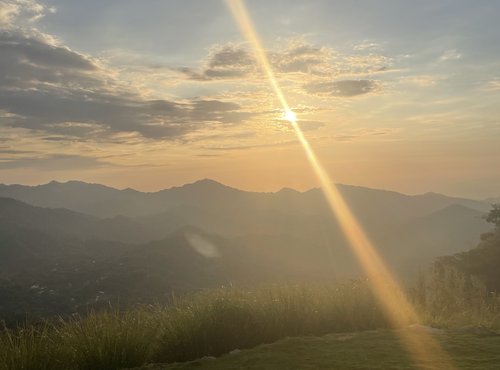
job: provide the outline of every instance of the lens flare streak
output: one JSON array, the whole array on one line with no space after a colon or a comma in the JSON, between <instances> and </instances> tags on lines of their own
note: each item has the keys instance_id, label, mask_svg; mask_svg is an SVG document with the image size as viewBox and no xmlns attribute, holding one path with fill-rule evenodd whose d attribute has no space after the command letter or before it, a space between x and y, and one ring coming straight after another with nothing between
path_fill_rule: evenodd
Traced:
<instances>
[{"instance_id":1,"label":"lens flare streak","mask_svg":"<svg viewBox=\"0 0 500 370\"><path fill-rule=\"evenodd\" d=\"M403 290L391 273L376 250L339 191L317 158L307 139L304 135L278 83L264 48L263 48L251 21L243 0L227 0L228 5L241 31L254 50L255 56L263 71L266 75L272 88L282 107L285 119L289 120L304 150L308 160L318 179L326 199L332 211L335 215L360 264L369 278L373 290L383 308L388 320L395 329L402 329L397 331L402 343L417 365L424 368L431 364L439 364L439 369L454 369L450 358L437 341L428 333L424 331L417 333L406 328L411 324L420 322L418 314L405 295Z\"/></svg>"}]
</instances>

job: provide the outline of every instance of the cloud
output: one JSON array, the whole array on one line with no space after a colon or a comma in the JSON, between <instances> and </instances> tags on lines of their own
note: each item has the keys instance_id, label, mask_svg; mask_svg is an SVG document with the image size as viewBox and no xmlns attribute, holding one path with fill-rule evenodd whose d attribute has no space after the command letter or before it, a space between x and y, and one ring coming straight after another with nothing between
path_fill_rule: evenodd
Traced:
<instances>
[{"instance_id":1,"label":"cloud","mask_svg":"<svg viewBox=\"0 0 500 370\"><path fill-rule=\"evenodd\" d=\"M416 75L414 76L405 77L403 81L403 82L408 83L414 84L420 87L428 87L436 85L439 81L443 80L444 77L439 75Z\"/></svg>"},{"instance_id":2,"label":"cloud","mask_svg":"<svg viewBox=\"0 0 500 370\"><path fill-rule=\"evenodd\" d=\"M320 121L310 120L299 120L298 123L302 131L312 131L316 130L325 126L325 123Z\"/></svg>"},{"instance_id":3,"label":"cloud","mask_svg":"<svg viewBox=\"0 0 500 370\"><path fill-rule=\"evenodd\" d=\"M90 59L67 48L58 46L49 38L40 33L35 32L25 33L19 31L0 31L0 68L3 72L0 76L0 86L4 88L8 87L25 89L40 83L52 84L77 83L81 86L89 85L94 86L100 82L88 72L94 72L99 69Z\"/></svg>"},{"instance_id":4,"label":"cloud","mask_svg":"<svg viewBox=\"0 0 500 370\"><path fill-rule=\"evenodd\" d=\"M373 51L381 49L381 45L378 43L373 41L367 40L365 40L361 42L356 44L353 46L353 50L358 51Z\"/></svg>"},{"instance_id":5,"label":"cloud","mask_svg":"<svg viewBox=\"0 0 500 370\"><path fill-rule=\"evenodd\" d=\"M306 42L302 38L290 40L286 48L279 51L270 53L271 62L275 70L282 73L299 73L317 76L324 76L333 73L334 61L332 60L333 52L330 48L322 47L317 47Z\"/></svg>"},{"instance_id":6,"label":"cloud","mask_svg":"<svg viewBox=\"0 0 500 370\"><path fill-rule=\"evenodd\" d=\"M245 44L237 44L230 43L223 45L215 45L211 47L207 56L201 63L200 68L196 69L186 67L173 69L181 73L188 79L200 81L204 81L234 79L239 79L251 76L255 78L259 72L258 66L250 50L248 50ZM268 52L271 65L276 73L291 74L298 73L319 76L323 76L332 72L331 58L333 53L331 49L324 47L317 47L306 42L301 38L289 40L285 48L278 50L272 50Z\"/></svg>"},{"instance_id":7,"label":"cloud","mask_svg":"<svg viewBox=\"0 0 500 370\"><path fill-rule=\"evenodd\" d=\"M0 160L0 170L15 169L21 168L28 169L35 169L39 170L41 169L51 171L75 169L94 168L108 165L107 163L103 162L97 158L85 156L65 154L49 154L49 155L29 157L19 158L11 157L13 158L2 157Z\"/></svg>"},{"instance_id":8,"label":"cloud","mask_svg":"<svg viewBox=\"0 0 500 370\"><path fill-rule=\"evenodd\" d=\"M34 151L18 150L8 148L0 147L0 154L10 154L19 155L35 153Z\"/></svg>"},{"instance_id":9,"label":"cloud","mask_svg":"<svg viewBox=\"0 0 500 370\"><path fill-rule=\"evenodd\" d=\"M454 60L458 60L462 58L462 53L455 49L451 49L443 52L441 56L439 57L439 61L442 62L450 61Z\"/></svg>"},{"instance_id":10,"label":"cloud","mask_svg":"<svg viewBox=\"0 0 500 370\"><path fill-rule=\"evenodd\" d=\"M44 16L48 12L54 12L56 9L47 7L34 0L0 0L0 26L5 27L10 27L14 26L14 23L33 22Z\"/></svg>"},{"instance_id":11,"label":"cloud","mask_svg":"<svg viewBox=\"0 0 500 370\"><path fill-rule=\"evenodd\" d=\"M208 55L202 63L201 69L197 70L191 68L183 67L174 69L183 74L189 79L203 81L221 79L228 79L241 78L255 72L256 64L250 53L243 45L230 43L223 45L215 45L210 48Z\"/></svg>"},{"instance_id":12,"label":"cloud","mask_svg":"<svg viewBox=\"0 0 500 370\"><path fill-rule=\"evenodd\" d=\"M352 129L342 133L334 135L334 139L337 141L352 141L361 139L365 138L366 139L370 137L376 137L393 134L398 131L398 129L392 128L387 128L382 127L378 128L371 128L373 129L368 128Z\"/></svg>"},{"instance_id":13,"label":"cloud","mask_svg":"<svg viewBox=\"0 0 500 370\"><path fill-rule=\"evenodd\" d=\"M190 132L202 129L211 124L237 124L251 117L252 113L241 111L239 104L213 100L194 99L181 102L165 100L148 100L132 89L115 80L112 72L103 67L100 62L56 43L50 36L34 31L8 30L0 32L0 67L2 74L0 78L0 110L4 112L0 119L0 125L40 131L53 135L64 135L70 137L103 137L123 132L134 132L148 138L159 139L168 139L180 137ZM225 57L220 57L214 67L224 64Z\"/></svg>"},{"instance_id":14,"label":"cloud","mask_svg":"<svg viewBox=\"0 0 500 370\"><path fill-rule=\"evenodd\" d=\"M277 77L295 81L300 83L319 78L337 79L343 76L347 78L362 77L388 71L392 63L391 59L379 54L374 53L368 48L354 48L351 54L342 54L329 47L317 46L308 42L303 37L291 38L282 48L268 50L269 61ZM215 45L211 47L207 56L200 63L200 68L182 67L173 69L182 74L185 79L203 82L207 81L236 80L258 83L263 76L251 52L245 44L237 44L230 43L223 45Z\"/></svg>"},{"instance_id":15,"label":"cloud","mask_svg":"<svg viewBox=\"0 0 500 370\"><path fill-rule=\"evenodd\" d=\"M486 87L487 85L487 90L492 91L500 91L500 79L497 79L497 78L487 82Z\"/></svg>"},{"instance_id":16,"label":"cloud","mask_svg":"<svg viewBox=\"0 0 500 370\"><path fill-rule=\"evenodd\" d=\"M322 94L340 97L349 97L363 95L377 90L378 86L377 82L370 80L340 80L336 81L323 82L321 81L307 84L303 87L306 92L312 94Z\"/></svg>"}]
</instances>

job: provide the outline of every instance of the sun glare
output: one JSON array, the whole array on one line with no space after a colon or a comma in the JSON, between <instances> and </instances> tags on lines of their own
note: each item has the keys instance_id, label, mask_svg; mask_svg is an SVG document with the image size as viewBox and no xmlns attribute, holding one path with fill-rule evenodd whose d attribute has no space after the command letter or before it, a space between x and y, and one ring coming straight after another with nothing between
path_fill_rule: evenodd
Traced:
<instances>
[{"instance_id":1,"label":"sun glare","mask_svg":"<svg viewBox=\"0 0 500 370\"><path fill-rule=\"evenodd\" d=\"M293 122L295 122L297 119L296 114L291 110L286 110L283 115L283 118L288 121Z\"/></svg>"},{"instance_id":2,"label":"sun glare","mask_svg":"<svg viewBox=\"0 0 500 370\"><path fill-rule=\"evenodd\" d=\"M372 288L386 312L387 318L395 328L401 329L420 321L419 316L395 278L391 273L378 253L376 247L370 240L334 183L317 158L311 146L296 121L296 115L290 108L276 78L265 50L262 46L245 6L244 0L227 0L230 9L243 34L249 43L253 45L255 56L265 74L281 105L284 113L283 117L290 122L320 183L326 199L332 211L337 217L338 222L351 246L353 251L372 284ZM438 341L429 334L424 332L418 335L408 330L398 330L399 336L409 353L415 361L418 367L426 368L426 362L437 361L442 364L442 369L455 369L447 354L441 347Z\"/></svg>"}]
</instances>

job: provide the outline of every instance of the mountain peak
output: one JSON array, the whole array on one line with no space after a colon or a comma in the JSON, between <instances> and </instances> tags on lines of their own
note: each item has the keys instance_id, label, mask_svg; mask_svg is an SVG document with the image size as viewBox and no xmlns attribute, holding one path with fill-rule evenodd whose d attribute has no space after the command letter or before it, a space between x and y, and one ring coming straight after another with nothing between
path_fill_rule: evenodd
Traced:
<instances>
[{"instance_id":1,"label":"mountain peak","mask_svg":"<svg viewBox=\"0 0 500 370\"><path fill-rule=\"evenodd\" d=\"M214 190L219 189L241 191L221 183L212 179L204 178L205 179L198 180L192 183L186 184L182 186L181 186L177 188L186 189L193 188Z\"/></svg>"},{"instance_id":2,"label":"mountain peak","mask_svg":"<svg viewBox=\"0 0 500 370\"><path fill-rule=\"evenodd\" d=\"M189 184L185 184L188 185L211 185L222 186L226 187L227 186L223 184L212 179L206 178L195 181L196 182Z\"/></svg>"},{"instance_id":3,"label":"mountain peak","mask_svg":"<svg viewBox=\"0 0 500 370\"><path fill-rule=\"evenodd\" d=\"M278 191L277 194L299 194L300 192L295 189L287 187L284 187Z\"/></svg>"},{"instance_id":4,"label":"mountain peak","mask_svg":"<svg viewBox=\"0 0 500 370\"><path fill-rule=\"evenodd\" d=\"M461 204L453 203L428 215L433 219L440 218L449 220L459 218L465 218L469 220L472 219L480 219L483 213L480 211L473 209Z\"/></svg>"}]
</instances>

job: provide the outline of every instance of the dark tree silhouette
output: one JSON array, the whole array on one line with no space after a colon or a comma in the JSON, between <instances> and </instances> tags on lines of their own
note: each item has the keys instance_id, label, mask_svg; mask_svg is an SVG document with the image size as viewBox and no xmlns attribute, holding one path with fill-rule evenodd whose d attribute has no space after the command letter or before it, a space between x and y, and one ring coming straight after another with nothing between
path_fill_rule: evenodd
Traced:
<instances>
[{"instance_id":1,"label":"dark tree silhouette","mask_svg":"<svg viewBox=\"0 0 500 370\"><path fill-rule=\"evenodd\" d=\"M486 221L490 223L492 223L498 228L500 228L500 204L494 204L493 203L492 208L489 212L485 217Z\"/></svg>"}]
</instances>

